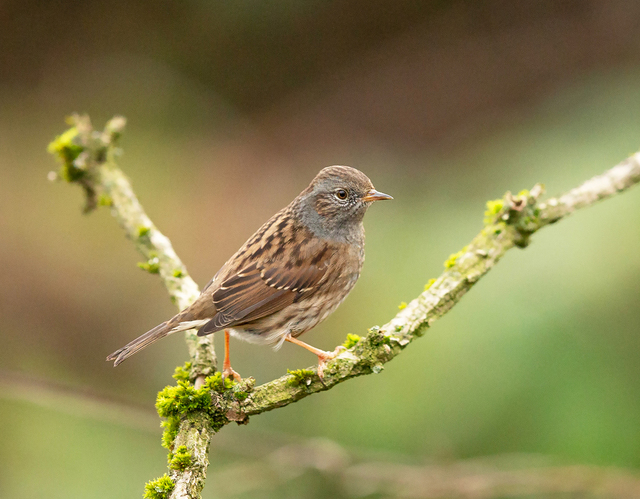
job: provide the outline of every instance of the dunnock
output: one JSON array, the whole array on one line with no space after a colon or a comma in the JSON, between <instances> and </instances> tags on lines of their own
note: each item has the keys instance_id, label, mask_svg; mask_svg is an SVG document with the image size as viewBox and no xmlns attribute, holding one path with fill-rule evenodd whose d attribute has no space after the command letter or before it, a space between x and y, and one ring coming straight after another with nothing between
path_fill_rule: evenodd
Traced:
<instances>
[{"instance_id":1,"label":"dunnock","mask_svg":"<svg viewBox=\"0 0 640 499\"><path fill-rule=\"evenodd\" d=\"M116 366L146 346L174 332L197 328L199 336L225 330L225 355L223 375L241 378L231 367L229 357L229 334L249 342L272 345L276 350L286 341L300 345L318 356L318 375L322 377L324 363L335 355L315 348L299 340L300 335L317 325L338 307L355 285L364 262L364 237L363 216L373 201L391 199L389 195L376 191L368 177L358 170L347 166L330 166L321 170L308 187L287 206L272 217L224 264L193 304L169 320L157 326L107 357Z\"/></svg>"}]
</instances>

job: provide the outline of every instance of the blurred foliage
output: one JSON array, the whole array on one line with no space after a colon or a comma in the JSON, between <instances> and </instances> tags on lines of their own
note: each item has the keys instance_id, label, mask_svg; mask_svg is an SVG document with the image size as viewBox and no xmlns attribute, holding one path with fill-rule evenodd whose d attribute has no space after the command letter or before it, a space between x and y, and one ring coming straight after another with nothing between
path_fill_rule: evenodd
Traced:
<instances>
[{"instance_id":1,"label":"blurred foliage","mask_svg":"<svg viewBox=\"0 0 640 499\"><path fill-rule=\"evenodd\" d=\"M289 202L324 165L338 162L359 167L396 200L373 208L367 216L367 259L360 282L339 310L304 339L327 350L387 319L441 272L443 261L481 230L485 201L544 182L550 195L562 192L613 165L640 147L640 53L626 33L620 3L574 2L565 9L496 10L497 1L470 8L471 2L432 3L419 13L402 1L388 17L379 4L316 2L280 2L273 11L246 1L223 16L207 3L160 4L151 16L148 4L69 3L38 7L32 2L6 2L0 7L3 47L19 47L0 56L0 324L2 368L93 390L152 407L157 393L187 356L183 338L170 336L114 370L104 356L175 312L156 277L136 269L137 255L104 208L89 216L81 216L82 193L45 179L54 166L45 146L64 129L63 117L74 111L90 113L96 124L119 112L129 119L121 165L153 220L170 239L194 278L203 286L224 262L268 216ZM249 431L256 442L272 432L331 439L349 448L441 461L512 452L544 453L566 462L640 468L640 366L639 362L640 192L633 190L537 233L527 250L511 253L448 315L379 375L354 380L326 393L252 419L249 428L224 428L229 444L212 452L215 469L243 460L232 452L234 435ZM162 473L167 463L159 423L156 433L0 398L0 423L6 430L0 457L0 497L106 497L142 495L144 482ZM233 342L234 368L263 382L314 362L307 353L286 344L281 351ZM319 475L305 474L286 486L242 497L335 497L332 483ZM218 497L215 483L208 483L204 497ZM224 76L213 77L214 68L226 68ZM31 43L19 45L31 28Z\"/></svg>"}]
</instances>

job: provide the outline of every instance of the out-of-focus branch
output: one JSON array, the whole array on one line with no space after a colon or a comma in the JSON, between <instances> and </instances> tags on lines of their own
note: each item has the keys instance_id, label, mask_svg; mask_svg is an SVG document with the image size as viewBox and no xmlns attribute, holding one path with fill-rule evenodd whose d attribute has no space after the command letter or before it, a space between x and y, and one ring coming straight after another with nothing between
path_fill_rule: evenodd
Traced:
<instances>
[{"instance_id":1,"label":"out-of-focus branch","mask_svg":"<svg viewBox=\"0 0 640 499\"><path fill-rule=\"evenodd\" d=\"M433 499L454 497L472 499L484 499L504 497L557 495L564 497L568 494L591 497L635 499L640 495L640 479L629 471L612 468L581 465L516 469L502 469L478 462L458 462L448 466L429 465L425 466L391 465L384 463L366 463L349 468L343 476L342 485L351 491L352 496L363 497L375 492L384 496L419 499Z\"/></svg>"},{"instance_id":2,"label":"out-of-focus branch","mask_svg":"<svg viewBox=\"0 0 640 499\"><path fill-rule=\"evenodd\" d=\"M216 437L216 450L236 457L232 462L221 463L209 472L209 479L217 484L217 495L230 499L257 492L286 490L289 482L307 474L319 474L330 486L337 499L342 498L378 496L429 499L456 497L470 499L505 497L576 494L615 499L635 499L640 497L640 476L624 468L570 465L558 465L555 459L546 456L521 454L488 456L474 459L425 464L405 464L413 460L403 455L377 455L371 451L352 452L332 441L323 439L303 439L283 434L254 432L228 433ZM90 388L74 387L28 376L21 373L0 370L0 399L23 401L66 414L88 418L151 433L157 431L157 417L150 408L106 397Z\"/></svg>"},{"instance_id":3,"label":"out-of-focus branch","mask_svg":"<svg viewBox=\"0 0 640 499\"><path fill-rule=\"evenodd\" d=\"M123 427L141 431L157 433L158 426L156 414L151 408L125 401L115 399L107 395L96 392L92 387L79 387L57 382L50 379L37 378L25 373L0 369L0 400L10 400L24 402L70 416L85 418L118 425Z\"/></svg>"},{"instance_id":4,"label":"out-of-focus branch","mask_svg":"<svg viewBox=\"0 0 640 499\"><path fill-rule=\"evenodd\" d=\"M217 492L224 497L244 496L248 493L280 488L288 481L310 472L317 472L330 483L333 496L340 498L363 497L378 497L422 499L458 498L471 499L485 499L502 497L572 495L621 499L637 499L640 495L640 477L629 470L594 466L558 465L549 457L538 455L500 455L466 460L418 465L386 460L359 459L335 443L327 440L309 440L279 447L261 459L251 462L245 461L214 470L212 478L219 486ZM239 479L244 476L251 477L250 481Z\"/></svg>"},{"instance_id":5,"label":"out-of-focus branch","mask_svg":"<svg viewBox=\"0 0 640 499\"><path fill-rule=\"evenodd\" d=\"M257 387L251 377L234 386L225 385L219 379L209 378L201 388L190 384L195 375L209 374L215 363L212 347L193 335L188 335L193 362L189 375L182 374L178 387L165 389L159 396L157 407L160 414L168 418L170 450L184 448L172 469L170 476L147 485L148 497L198 497L203 486L208 463L207 454L211 435L230 422L246 423L249 416L285 406L311 394L326 390L353 377L378 372L410 343L422 335L431 324L451 309L471 287L495 265L510 248L527 246L531 235L546 225L556 222L579 208L585 207L627 189L640 181L640 152L612 169L559 197L540 203L538 199L544 190L539 184L516 195L508 193L501 199L488 202L484 228L466 247L446 260L444 274L426 284L425 291L407 305L389 322L381 327L373 327L363 339L350 334L345 349L325 367L324 379L320 379L314 370L302 369ZM113 144L124 125L124 118L113 118L102 133L92 131L88 118L73 118L74 127L53 142L51 148L63 161L62 176L83 186L87 196L87 208L93 208L97 199L110 206L118 221L148 260L142 267L160 274L181 309L197 297L197 285L183 276L186 272L167 239L158 232L140 206L127 179L115 165Z\"/></svg>"}]
</instances>

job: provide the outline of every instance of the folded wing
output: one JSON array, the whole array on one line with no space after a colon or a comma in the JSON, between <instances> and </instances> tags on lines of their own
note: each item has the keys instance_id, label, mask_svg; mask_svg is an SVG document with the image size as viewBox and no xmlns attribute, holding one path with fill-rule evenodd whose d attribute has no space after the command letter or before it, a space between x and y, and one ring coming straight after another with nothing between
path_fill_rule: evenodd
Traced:
<instances>
[{"instance_id":1,"label":"folded wing","mask_svg":"<svg viewBox=\"0 0 640 499\"><path fill-rule=\"evenodd\" d=\"M207 335L226 328L236 326L262 318L279 311L299 300L314 293L327 274L333 252L327 243L317 245L313 248L306 248L306 258L290 259L281 259L273 261L251 263L237 273L227 276L216 291L211 295L217 312L213 319L198 331L198 336Z\"/></svg>"}]
</instances>

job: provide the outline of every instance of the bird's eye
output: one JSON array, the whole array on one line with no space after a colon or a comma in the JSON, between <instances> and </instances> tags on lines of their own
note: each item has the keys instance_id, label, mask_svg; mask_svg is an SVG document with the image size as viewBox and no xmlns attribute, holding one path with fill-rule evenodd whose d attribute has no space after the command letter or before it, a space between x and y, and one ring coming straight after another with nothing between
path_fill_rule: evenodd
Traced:
<instances>
[{"instance_id":1,"label":"bird's eye","mask_svg":"<svg viewBox=\"0 0 640 499\"><path fill-rule=\"evenodd\" d=\"M348 196L348 192L344 189L338 189L335 193L336 197L341 200L343 200L347 199Z\"/></svg>"}]
</instances>

